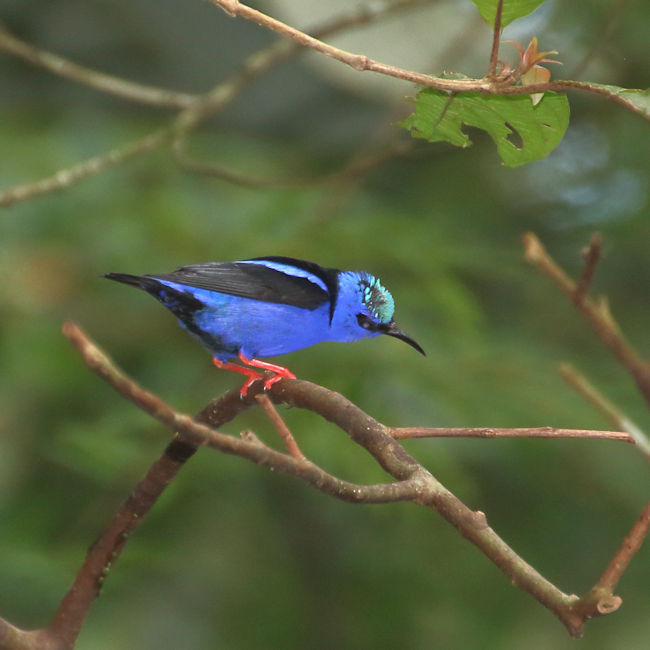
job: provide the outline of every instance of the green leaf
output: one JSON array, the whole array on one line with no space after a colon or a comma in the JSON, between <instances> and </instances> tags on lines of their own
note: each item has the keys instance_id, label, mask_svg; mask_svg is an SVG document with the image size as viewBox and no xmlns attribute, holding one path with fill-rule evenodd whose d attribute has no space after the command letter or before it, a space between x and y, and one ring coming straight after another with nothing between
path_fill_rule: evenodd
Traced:
<instances>
[{"instance_id":1,"label":"green leaf","mask_svg":"<svg viewBox=\"0 0 650 650\"><path fill-rule=\"evenodd\" d=\"M517 18L527 15L536 9L545 0L504 0L502 12L501 27L503 28ZM490 25L494 26L495 19L498 0L472 0L477 7L481 15Z\"/></svg>"},{"instance_id":2,"label":"green leaf","mask_svg":"<svg viewBox=\"0 0 650 650\"><path fill-rule=\"evenodd\" d=\"M546 92L542 100L534 107L528 95L508 96L486 96L479 93L465 93L453 96L441 91L427 88L421 91L415 99L416 111L399 125L410 131L412 136L433 142L446 141L456 146L465 147L472 145L470 138L462 129L463 125L477 127L488 132L497 145L498 152L506 166L514 167L545 157L557 146L562 139L569 122L569 104L565 95Z\"/></svg>"},{"instance_id":3,"label":"green leaf","mask_svg":"<svg viewBox=\"0 0 650 650\"><path fill-rule=\"evenodd\" d=\"M589 82L584 82L580 84L587 88L591 88L607 96L620 102L646 119L650 119L650 89L640 90L642 89L629 89L613 85L600 84Z\"/></svg>"}]
</instances>

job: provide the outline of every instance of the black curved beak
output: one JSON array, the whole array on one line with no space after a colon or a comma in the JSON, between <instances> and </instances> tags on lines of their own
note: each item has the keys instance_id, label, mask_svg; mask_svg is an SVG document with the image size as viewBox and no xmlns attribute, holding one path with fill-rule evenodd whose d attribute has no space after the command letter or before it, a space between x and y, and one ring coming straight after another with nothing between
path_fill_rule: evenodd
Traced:
<instances>
[{"instance_id":1,"label":"black curved beak","mask_svg":"<svg viewBox=\"0 0 650 650\"><path fill-rule=\"evenodd\" d=\"M425 356L426 354L420 345L399 328L392 320L389 324L382 325L378 328L380 332L399 339L403 341Z\"/></svg>"}]
</instances>

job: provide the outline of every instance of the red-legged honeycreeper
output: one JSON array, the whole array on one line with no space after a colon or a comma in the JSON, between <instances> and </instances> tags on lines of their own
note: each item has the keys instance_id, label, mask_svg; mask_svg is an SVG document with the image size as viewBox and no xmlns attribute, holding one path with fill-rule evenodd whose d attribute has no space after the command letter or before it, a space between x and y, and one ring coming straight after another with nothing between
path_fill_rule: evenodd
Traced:
<instances>
[{"instance_id":1,"label":"red-legged honeycreeper","mask_svg":"<svg viewBox=\"0 0 650 650\"><path fill-rule=\"evenodd\" d=\"M264 381L265 390L282 377L296 378L288 369L258 359L292 352L325 341L350 342L385 334L398 338L425 355L420 345L398 328L393 320L394 299L378 278L366 272L344 271L323 267L315 263L286 257L272 256L233 262L216 262L184 266L170 273L140 276L120 273L107 273L106 278L135 286L151 294L177 317L180 324L210 352L217 367L235 371L248 376L239 393L243 397L252 383L263 378L256 368L273 371L274 375ZM237 356L244 366L228 361Z\"/></svg>"}]
</instances>

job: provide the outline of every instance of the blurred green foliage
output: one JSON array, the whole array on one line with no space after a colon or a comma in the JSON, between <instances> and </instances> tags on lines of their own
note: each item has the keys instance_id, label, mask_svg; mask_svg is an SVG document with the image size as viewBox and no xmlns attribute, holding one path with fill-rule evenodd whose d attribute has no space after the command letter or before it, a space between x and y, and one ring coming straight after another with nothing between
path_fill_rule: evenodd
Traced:
<instances>
[{"instance_id":1,"label":"blurred green foliage","mask_svg":"<svg viewBox=\"0 0 650 650\"><path fill-rule=\"evenodd\" d=\"M502 168L489 138L479 136L469 152L442 145L418 145L417 155L388 162L348 189L251 189L181 173L165 151L144 157L59 192L0 211L0 615L25 628L44 625L69 586L89 544L171 437L86 370L60 332L62 320L75 319L138 381L184 412L194 412L239 380L213 368L208 355L182 332L168 313L147 296L102 280L105 271L157 272L187 263L281 253L339 267L366 269L380 276L396 297L396 319L429 353L424 359L396 340L374 340L354 345L324 344L284 358L297 375L338 391L389 425L610 427L557 376L556 362L571 361L647 430L650 418L633 384L563 297L523 261L520 235L532 228L570 273L581 271L579 251L595 228L602 231L606 245L593 290L606 293L626 334L648 358L649 251L647 123L613 104L575 95L567 138L547 159L518 169ZM366 507L341 504L290 479L233 458L203 450L190 461L127 546L81 632L79 649L348 648L561 649L576 645L544 608L518 590L438 516L409 504ZM647 466L628 445L585 441L432 440L407 442L406 447L469 506L485 511L491 525L536 568L566 591L580 593L593 585L647 499ZM209 87L270 37L244 21L233 21L204 3L20 3L4 0L0 14L23 37L81 62L133 78L192 91ZM330 87L299 61L271 73L194 140L196 150L244 173L280 177L316 175L338 168L388 119L384 106ZM91 92L2 55L0 59L0 177L2 188L32 180L145 134L165 121L165 115ZM583 648L636 650L646 646L649 572L648 546L635 559L618 589L624 603L619 613L587 623ZM358 482L386 481L385 474L342 434L309 412L282 411L307 456L337 475ZM647 86L647 31L640 29L643 2L618 15L619 27L607 42L607 62L597 59L590 78L627 86ZM610 18L611 2L563 4L544 39L592 43ZM225 429L234 433L247 428L277 445L271 425L253 410Z\"/></svg>"}]
</instances>

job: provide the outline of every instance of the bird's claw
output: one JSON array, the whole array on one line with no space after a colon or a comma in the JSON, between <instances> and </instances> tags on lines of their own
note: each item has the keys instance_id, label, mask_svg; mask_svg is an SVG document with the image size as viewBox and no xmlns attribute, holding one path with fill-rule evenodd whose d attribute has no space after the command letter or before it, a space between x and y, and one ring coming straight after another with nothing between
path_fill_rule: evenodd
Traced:
<instances>
[{"instance_id":1,"label":"bird's claw","mask_svg":"<svg viewBox=\"0 0 650 650\"><path fill-rule=\"evenodd\" d=\"M265 379L260 375L256 377L251 377L244 383L240 389L240 399L243 399L247 396L248 390L258 379L264 381L263 389L266 393L276 383L282 379L286 378L289 379L296 379L295 375L289 371L285 373L279 374L281 373L274 374L266 379Z\"/></svg>"}]
</instances>

